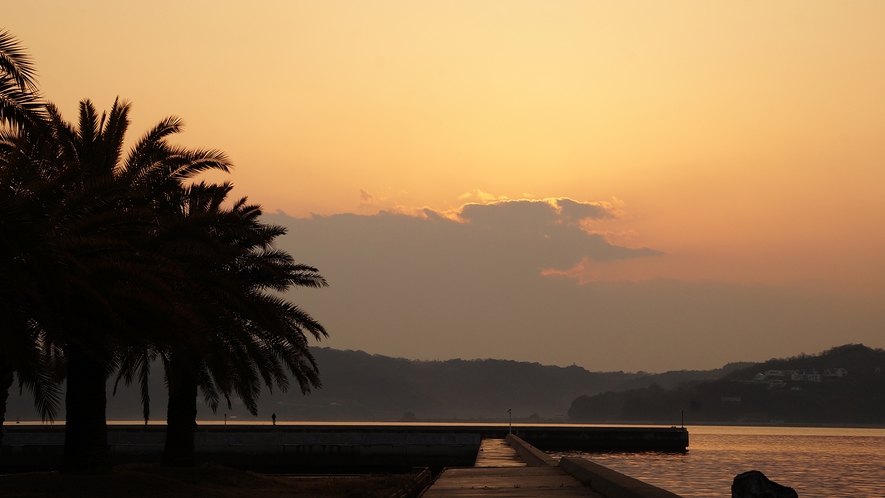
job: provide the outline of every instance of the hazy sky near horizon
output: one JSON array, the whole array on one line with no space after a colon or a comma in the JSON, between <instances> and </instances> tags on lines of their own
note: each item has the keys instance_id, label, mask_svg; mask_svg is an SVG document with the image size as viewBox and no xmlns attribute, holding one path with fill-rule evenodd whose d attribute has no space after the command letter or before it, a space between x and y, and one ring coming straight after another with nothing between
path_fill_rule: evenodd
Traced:
<instances>
[{"instance_id":1,"label":"hazy sky near horizon","mask_svg":"<svg viewBox=\"0 0 885 498\"><path fill-rule=\"evenodd\" d=\"M165 115L180 115L188 125L178 143L223 149L233 158L235 191L260 204L293 232L280 244L330 277L331 289L294 294L331 329L330 346L417 358L498 357L620 369L709 368L725 362L815 351L850 341L885 347L885 94L885 3L877 1L600 2L596 1L258 2L193 1L14 2L4 7L2 27L15 33L35 59L43 93L72 120L82 97L108 109L117 95L134 102L132 140Z\"/></svg>"}]
</instances>

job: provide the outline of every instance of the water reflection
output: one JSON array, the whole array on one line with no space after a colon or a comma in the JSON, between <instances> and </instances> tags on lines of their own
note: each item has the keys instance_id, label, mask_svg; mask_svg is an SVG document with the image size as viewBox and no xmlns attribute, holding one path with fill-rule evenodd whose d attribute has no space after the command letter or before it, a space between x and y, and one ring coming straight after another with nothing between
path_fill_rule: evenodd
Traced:
<instances>
[{"instance_id":1,"label":"water reflection","mask_svg":"<svg viewBox=\"0 0 885 498\"><path fill-rule=\"evenodd\" d=\"M690 448L686 454L662 453L564 453L587 457L600 464L686 497L729 497L733 476L748 470L760 470L774 481L795 488L801 498L844 496L885 497L885 430L877 429L771 428L755 427L692 427L690 431Z\"/></svg>"}]
</instances>

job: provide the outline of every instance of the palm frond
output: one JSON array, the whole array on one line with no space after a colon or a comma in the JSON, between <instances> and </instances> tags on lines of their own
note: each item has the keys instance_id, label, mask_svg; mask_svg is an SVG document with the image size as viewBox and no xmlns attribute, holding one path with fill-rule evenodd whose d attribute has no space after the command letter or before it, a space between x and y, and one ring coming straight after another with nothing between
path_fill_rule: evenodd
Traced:
<instances>
[{"instance_id":1,"label":"palm frond","mask_svg":"<svg viewBox=\"0 0 885 498\"><path fill-rule=\"evenodd\" d=\"M37 89L36 78L36 69L30 56L26 53L18 40L7 29L0 32L0 72L14 80L16 84L22 92L36 93Z\"/></svg>"}]
</instances>

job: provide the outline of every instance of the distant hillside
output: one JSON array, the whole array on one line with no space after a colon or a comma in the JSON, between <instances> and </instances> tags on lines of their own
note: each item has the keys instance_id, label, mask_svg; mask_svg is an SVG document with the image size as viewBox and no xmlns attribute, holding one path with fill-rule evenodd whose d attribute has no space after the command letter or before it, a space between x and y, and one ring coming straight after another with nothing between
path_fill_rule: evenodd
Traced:
<instances>
[{"instance_id":1,"label":"distant hillside","mask_svg":"<svg viewBox=\"0 0 885 498\"><path fill-rule=\"evenodd\" d=\"M619 384L613 391L622 391L649 386L655 384L661 387L669 389L675 387L681 383L693 381L714 380L723 377L741 369L754 368L758 364L750 362L732 362L718 369L710 370L685 370L673 371L657 374L648 374L643 372L639 372L636 377L627 380Z\"/></svg>"},{"instance_id":2,"label":"distant hillside","mask_svg":"<svg viewBox=\"0 0 885 498\"><path fill-rule=\"evenodd\" d=\"M860 345L846 345L828 350L817 355L802 355L785 359L773 359L757 365L737 369L717 380L683 382L671 389L656 385L619 392L608 392L577 397L569 410L569 419L575 421L656 421L670 424L678 420L683 409L686 422L806 423L859 424L885 424L885 351Z\"/></svg>"},{"instance_id":3,"label":"distant hillside","mask_svg":"<svg viewBox=\"0 0 885 498\"><path fill-rule=\"evenodd\" d=\"M731 364L720 369L705 371L676 371L659 374L612 372L592 372L577 366L562 367L507 360L474 360L418 361L326 348L312 348L320 368L323 388L303 397L296 388L285 393L264 393L259 401L259 418L266 420L275 412L279 420L354 421L401 420L406 412L413 413L418 420L449 419L505 419L508 408L513 408L514 419L540 418L550 420L564 420L570 404L577 396L644 387L656 383L669 388L686 381L716 379L748 364ZM108 419L138 420L141 412L138 395L134 389L121 387L116 396L108 398ZM151 382L152 420L165 419L165 391L159 365ZM30 399L12 394L8 420L34 418ZM233 409L221 408L216 415L201 405L200 419L221 419L225 413L239 419L253 419L234 399Z\"/></svg>"}]
</instances>

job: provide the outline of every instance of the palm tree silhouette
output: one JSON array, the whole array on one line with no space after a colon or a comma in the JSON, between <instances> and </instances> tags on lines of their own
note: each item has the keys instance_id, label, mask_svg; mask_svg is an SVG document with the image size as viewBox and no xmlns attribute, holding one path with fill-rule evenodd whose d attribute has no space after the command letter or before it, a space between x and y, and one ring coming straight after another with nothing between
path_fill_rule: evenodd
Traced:
<instances>
[{"instance_id":1,"label":"palm tree silhouette","mask_svg":"<svg viewBox=\"0 0 885 498\"><path fill-rule=\"evenodd\" d=\"M45 116L38 92L33 64L16 39L7 31L0 31L0 263L0 335L0 447L3 439L2 425L5 419L8 394L16 373L21 387L27 386L34 396L36 408L44 420L52 421L57 414L60 400L56 379L62 358L47 340L45 332L31 317L32 305L38 294L29 275L35 270L30 253L38 247L33 244L36 240L34 212L28 205L31 201L20 194L39 188L40 178L32 174L32 161L39 161L41 157L38 151L27 148L28 141L19 139L23 135L40 133Z\"/></svg>"},{"instance_id":2,"label":"palm tree silhouette","mask_svg":"<svg viewBox=\"0 0 885 498\"><path fill-rule=\"evenodd\" d=\"M194 464L194 431L197 413L196 398L198 389L203 391L206 402L214 411L223 395L230 407L232 395L239 397L250 412L255 416L262 382L269 387L288 388L287 371L293 375L303 393L320 386L317 366L307 346L305 332L318 339L327 335L325 329L309 315L288 301L270 294L266 290L284 291L293 286L320 287L328 285L315 268L295 263L288 253L271 248L272 240L286 232L284 228L260 223L261 209L240 198L229 208L221 207L231 189L231 184L213 185L198 184L182 190L179 202L172 205L169 214L170 236L158 249L188 270L188 278L177 281L178 309L196 321L180 322L194 328L176 335L189 339L164 347L159 345L155 350L131 351L136 356L123 358L118 379L130 382L137 375L145 379L144 369L153 357L162 357L169 392L166 441L163 460L166 465L185 466ZM149 403L146 383L142 383L142 403Z\"/></svg>"},{"instance_id":3,"label":"palm tree silhouette","mask_svg":"<svg viewBox=\"0 0 885 498\"><path fill-rule=\"evenodd\" d=\"M287 390L291 373L304 393L320 385L317 365L307 346L307 334L319 339L328 334L316 319L277 294L294 286L319 287L328 285L316 268L295 263L289 254L271 246L286 229L260 222L261 209L243 198L224 208L231 184L191 184L195 175L210 170L230 171L229 159L219 151L176 147L167 139L181 130L182 122L174 117L163 119L123 155L130 104L116 100L108 112L100 114L89 100L80 101L77 125L67 123L54 105L39 101L31 63L12 35L0 31L0 317L1 424L14 374L34 393L36 406L45 420L56 416L60 398L57 380L67 378L64 470L78 472L103 472L109 468L106 416L106 379L118 369L117 381L140 383L145 420L149 417L148 379L152 361L162 359L169 388L165 464L193 464L197 390L201 389L209 406L216 410L221 398L239 397L254 415L262 384Z\"/></svg>"},{"instance_id":4,"label":"palm tree silhouette","mask_svg":"<svg viewBox=\"0 0 885 498\"><path fill-rule=\"evenodd\" d=\"M178 268L164 263L161 255L140 249L156 235L157 205L169 193L200 172L210 169L228 170L230 164L221 152L209 150L191 150L169 145L166 138L182 129L178 118L166 118L146 134L124 158L123 144L128 125L129 103L116 101L108 113L100 115L89 100L81 101L78 126L67 124L53 105L47 105L48 132L32 137L26 134L19 136L34 139L47 160L32 165L31 175L35 175L41 188L22 197L35 199L39 221L35 229L41 237L42 249L33 255L43 274L33 276L40 295L38 310L31 314L46 333L48 342L62 347L67 367L65 468L74 471L99 471L108 467L105 383L120 349L170 341L165 335L177 318L171 296Z\"/></svg>"}]
</instances>

